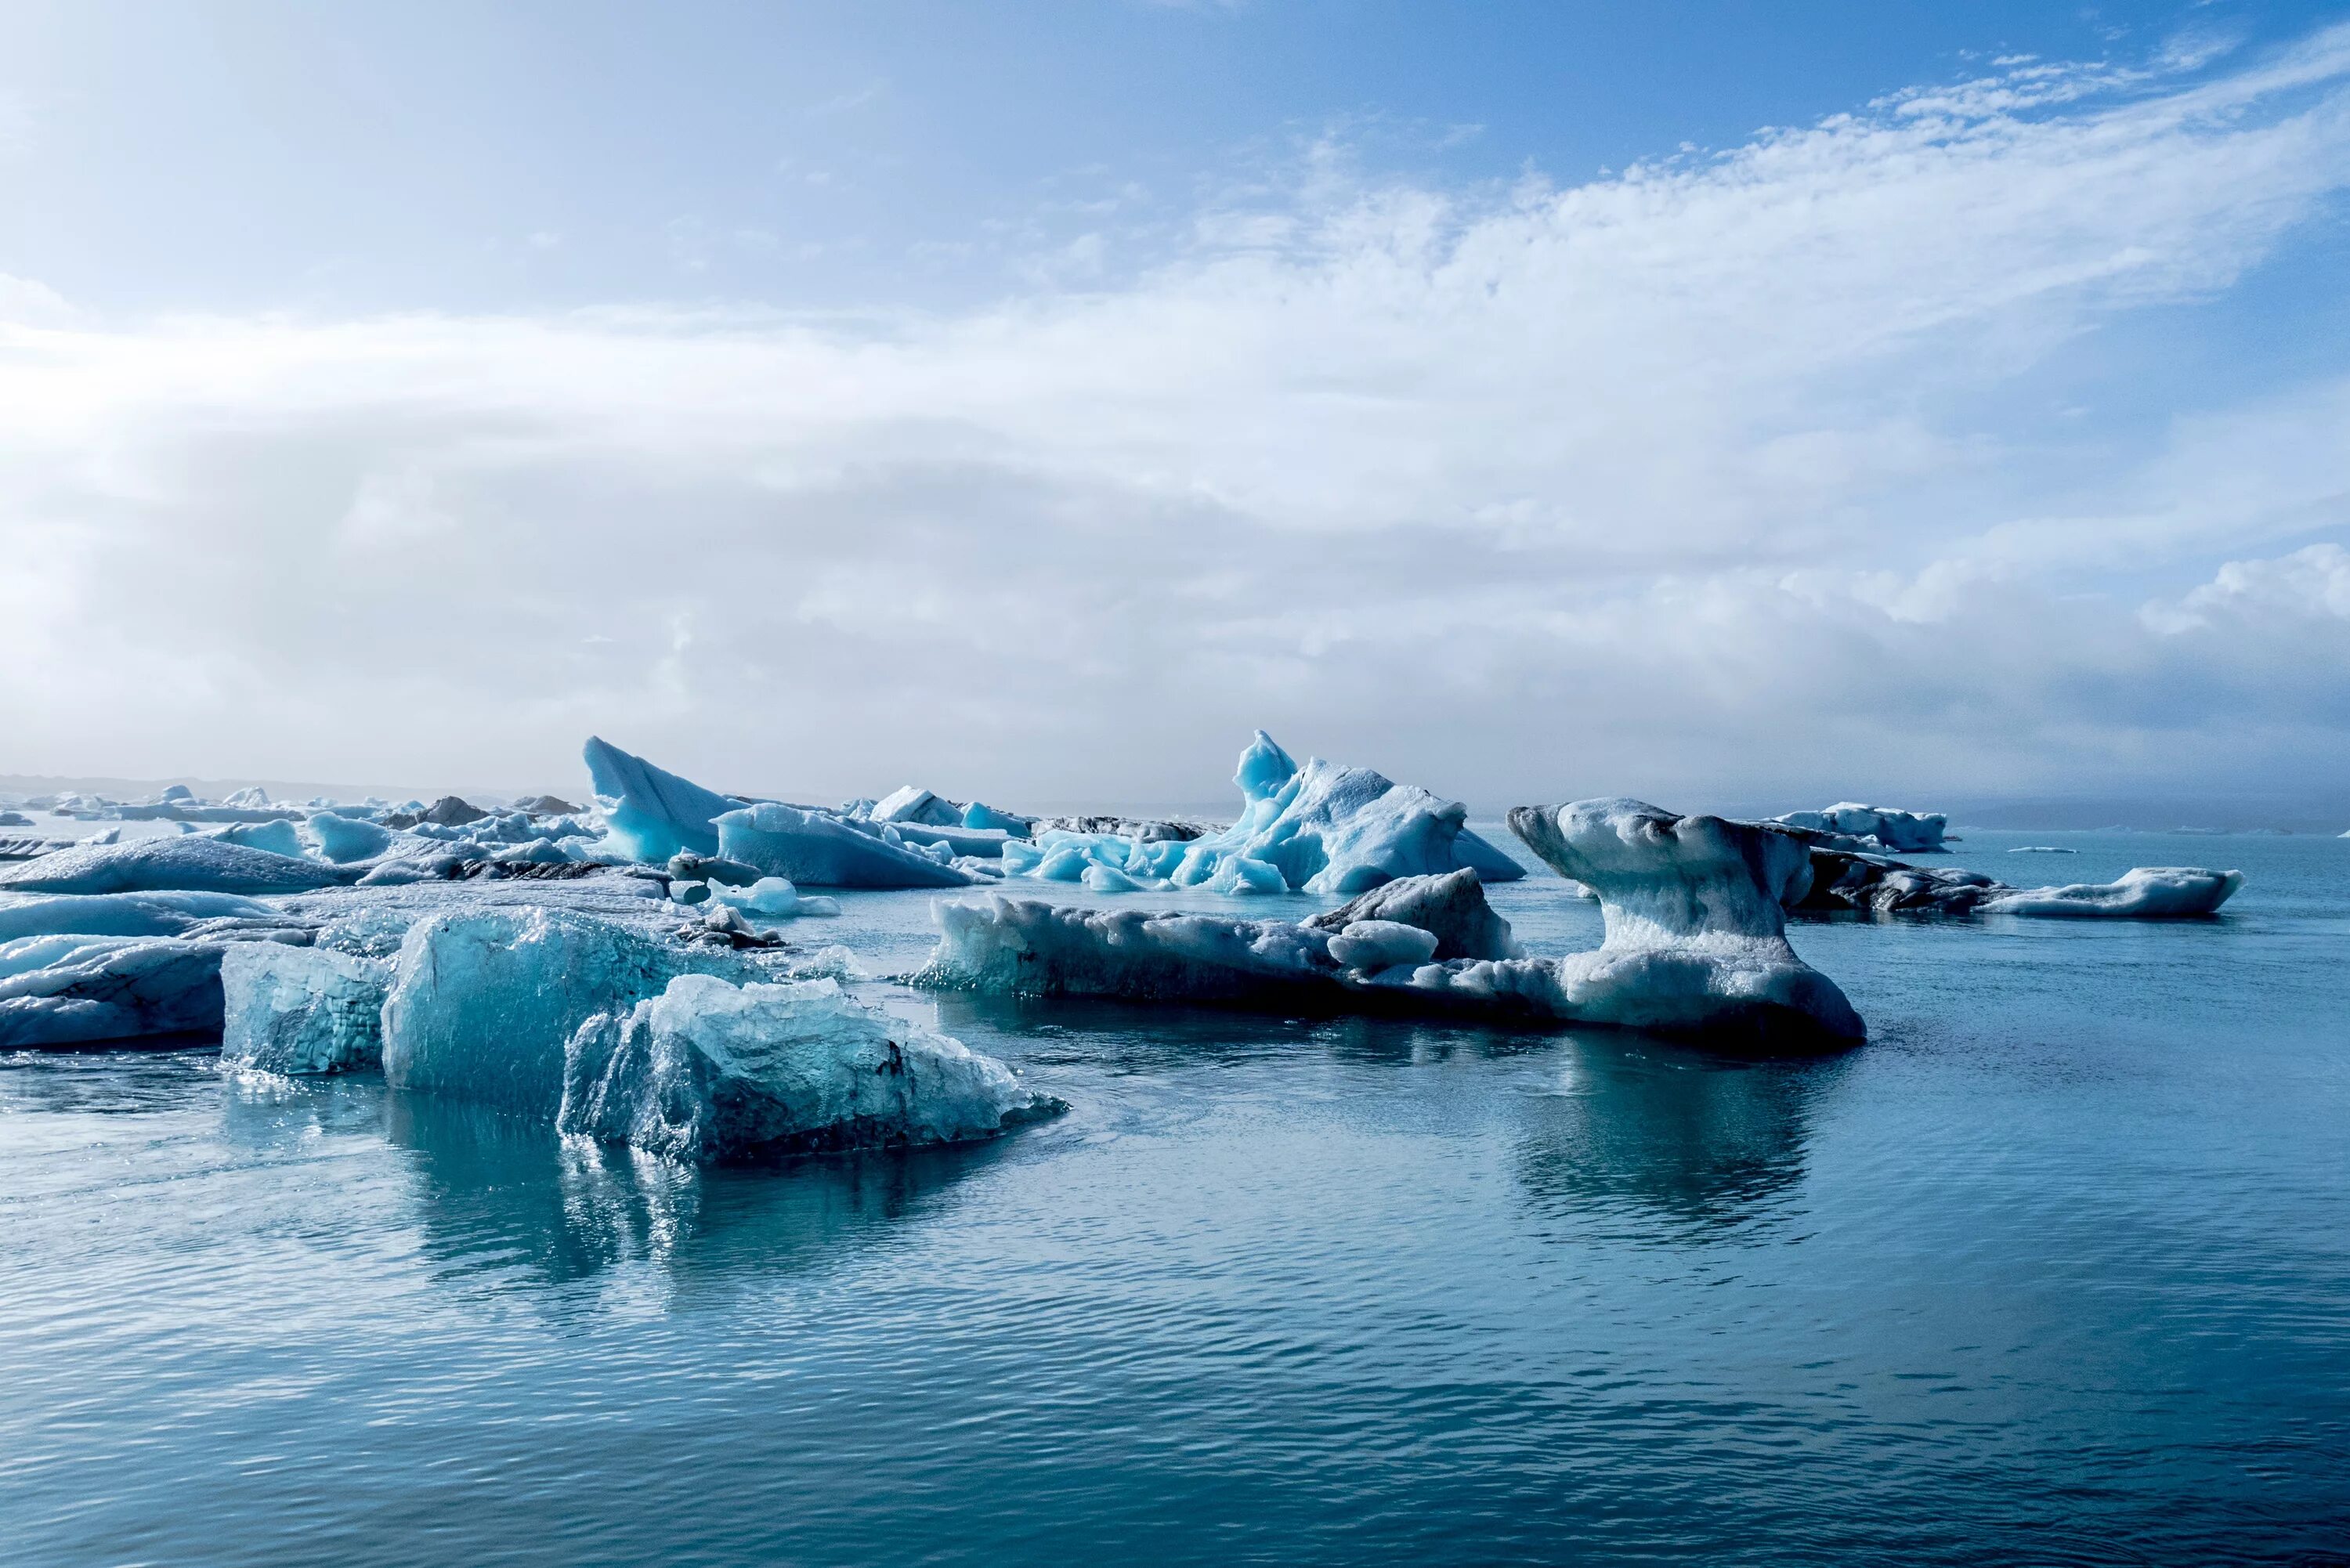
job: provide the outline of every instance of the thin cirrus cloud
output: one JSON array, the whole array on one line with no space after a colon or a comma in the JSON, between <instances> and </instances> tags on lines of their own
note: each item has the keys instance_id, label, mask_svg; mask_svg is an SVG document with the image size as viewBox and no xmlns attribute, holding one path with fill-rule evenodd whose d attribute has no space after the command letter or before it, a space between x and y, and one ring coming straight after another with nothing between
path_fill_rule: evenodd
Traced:
<instances>
[{"instance_id":1,"label":"thin cirrus cloud","mask_svg":"<svg viewBox=\"0 0 2350 1568\"><path fill-rule=\"evenodd\" d=\"M1036 267L1026 292L982 311L827 320L742 306L518 315L89 320L29 280L0 287L1 659L43 676L0 685L0 723L25 769L535 782L569 777L577 737L597 729L729 786L846 794L919 780L1009 801L1210 799L1251 726L1492 805L1530 796L1632 790L1694 803L1731 796L2234 787L2339 770L2349 620L2337 537L2350 528L2350 364L2281 376L2208 407L2189 389L2147 441L2049 412L2035 377L2093 337L2126 343L2150 316L2220 301L2350 182L2350 28L2215 73L2191 51L2129 68L2013 62L1984 80L1900 94L1715 155L1685 154L1586 183L1449 191L1347 175L1331 156L1195 214L1186 244L1120 275Z\"/></svg>"}]
</instances>

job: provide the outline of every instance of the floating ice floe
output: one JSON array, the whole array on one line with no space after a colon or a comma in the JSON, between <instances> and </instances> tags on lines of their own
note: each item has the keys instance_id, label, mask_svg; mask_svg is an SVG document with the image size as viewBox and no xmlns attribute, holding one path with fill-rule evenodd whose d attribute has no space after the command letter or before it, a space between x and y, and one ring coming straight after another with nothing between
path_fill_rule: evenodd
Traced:
<instances>
[{"instance_id":1,"label":"floating ice floe","mask_svg":"<svg viewBox=\"0 0 2350 1568\"><path fill-rule=\"evenodd\" d=\"M231 945L220 955L222 1064L231 1067L290 1075L334 1073L380 1065L382 1055L381 1011L393 977L390 963L325 949L255 942Z\"/></svg>"},{"instance_id":2,"label":"floating ice floe","mask_svg":"<svg viewBox=\"0 0 2350 1568\"><path fill-rule=\"evenodd\" d=\"M1866 1029L1839 988L1796 956L1785 939L1782 904L1810 874L1804 848L1783 834L1711 817L1679 817L1637 802L1614 800L1513 811L1510 824L1544 860L1592 890L1601 901L1607 934L1600 949L1552 961L1525 957L1505 922L1486 905L1474 870L1399 878L1310 921L1245 920L1202 914L1090 909L993 896L982 903L934 905L941 940L916 983L941 989L1343 1010L1381 1008L1638 1027L1783 1047L1831 1045L1861 1040Z\"/></svg>"},{"instance_id":3,"label":"floating ice floe","mask_svg":"<svg viewBox=\"0 0 2350 1568\"><path fill-rule=\"evenodd\" d=\"M749 1152L939 1144L981 1139L1065 1108L1057 1100L1025 1088L1003 1064L850 999L832 979L737 986L708 975L673 979L660 994L586 1020L567 1042L558 1127L565 1134L619 1141L672 1158L709 1159Z\"/></svg>"},{"instance_id":4,"label":"floating ice floe","mask_svg":"<svg viewBox=\"0 0 2350 1568\"><path fill-rule=\"evenodd\" d=\"M780 877L761 877L747 887L738 888L717 881L707 885L707 896L710 901L733 908L744 913L772 919L837 916L841 909L837 900L830 898L800 894L792 882Z\"/></svg>"},{"instance_id":5,"label":"floating ice floe","mask_svg":"<svg viewBox=\"0 0 2350 1568\"><path fill-rule=\"evenodd\" d=\"M715 819L718 855L801 886L872 888L967 886L977 879L972 873L958 867L945 846L912 843L894 826L773 803L763 803L726 812Z\"/></svg>"},{"instance_id":6,"label":"floating ice floe","mask_svg":"<svg viewBox=\"0 0 2350 1568\"><path fill-rule=\"evenodd\" d=\"M2211 916L2243 885L2242 873L2188 867L2137 867L2110 884L2079 884L2005 892L1986 900L1981 907L1985 913L2052 918L2179 919Z\"/></svg>"},{"instance_id":7,"label":"floating ice floe","mask_svg":"<svg viewBox=\"0 0 2350 1568\"><path fill-rule=\"evenodd\" d=\"M908 784L877 802L865 814L871 821L941 827L964 827L964 807L929 790Z\"/></svg>"},{"instance_id":8,"label":"floating ice floe","mask_svg":"<svg viewBox=\"0 0 2350 1568\"><path fill-rule=\"evenodd\" d=\"M2017 915L2130 919L2197 918L2212 916L2243 884L2241 872L2185 867L2133 868L2115 883L2021 889L1981 873L1954 867L1917 867L1879 856L1825 847L1815 842L1806 846L1814 869L1809 885L1790 907L1809 912L1857 911L1877 915L1915 914L1965 916L1979 912Z\"/></svg>"},{"instance_id":9,"label":"floating ice floe","mask_svg":"<svg viewBox=\"0 0 2350 1568\"><path fill-rule=\"evenodd\" d=\"M311 890L347 879L334 867L201 835L143 838L122 844L79 846L0 868L0 888L22 891L95 894L157 890L193 890L244 894L279 894Z\"/></svg>"},{"instance_id":10,"label":"floating ice floe","mask_svg":"<svg viewBox=\"0 0 2350 1568\"><path fill-rule=\"evenodd\" d=\"M392 1086L447 1094L544 1121L555 1118L564 1088L564 1044L586 1018L656 994L679 974L698 971L740 972L731 952L683 947L606 920L543 907L483 908L433 915L410 928L396 957L397 978L382 1006L383 1069Z\"/></svg>"},{"instance_id":11,"label":"floating ice floe","mask_svg":"<svg viewBox=\"0 0 2350 1568\"><path fill-rule=\"evenodd\" d=\"M1890 852L1925 852L1943 849L1948 819L1946 814L1912 812L1846 802L1817 811L1797 811L1771 819L1782 825L1854 841L1835 846L1853 849L1879 849Z\"/></svg>"},{"instance_id":12,"label":"floating ice floe","mask_svg":"<svg viewBox=\"0 0 2350 1568\"><path fill-rule=\"evenodd\" d=\"M0 904L0 942L29 937L67 934L86 936L171 937L221 921L249 921L260 926L279 923L272 908L244 896L199 891L152 891L86 895L62 894L26 898Z\"/></svg>"}]
</instances>

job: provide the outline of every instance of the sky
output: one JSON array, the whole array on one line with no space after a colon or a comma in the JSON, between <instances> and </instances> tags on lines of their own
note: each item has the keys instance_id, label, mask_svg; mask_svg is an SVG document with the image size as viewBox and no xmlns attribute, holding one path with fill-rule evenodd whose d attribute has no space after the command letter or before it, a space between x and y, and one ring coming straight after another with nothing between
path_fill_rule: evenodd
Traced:
<instances>
[{"instance_id":1,"label":"sky","mask_svg":"<svg viewBox=\"0 0 2350 1568\"><path fill-rule=\"evenodd\" d=\"M2350 5L1148 4L566 5L0 4L0 773L577 786L591 732L717 787L824 800L919 784L1011 806L1215 800L1252 731L1489 807L1611 793L1678 805L2350 794Z\"/></svg>"}]
</instances>

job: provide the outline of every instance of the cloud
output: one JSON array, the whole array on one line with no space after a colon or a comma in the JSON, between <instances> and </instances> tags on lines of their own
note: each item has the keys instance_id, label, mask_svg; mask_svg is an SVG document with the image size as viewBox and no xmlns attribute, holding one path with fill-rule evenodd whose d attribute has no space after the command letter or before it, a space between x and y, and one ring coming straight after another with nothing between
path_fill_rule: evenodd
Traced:
<instances>
[{"instance_id":1,"label":"cloud","mask_svg":"<svg viewBox=\"0 0 2350 1568\"><path fill-rule=\"evenodd\" d=\"M2278 385L2180 418L2150 454L2076 421L1985 417L2089 333L2129 333L2144 309L2225 292L2350 181L2350 28L2215 77L2018 61L1995 75L1571 187L1441 190L1367 179L1326 151L1201 211L1183 247L1112 278L1099 247L1040 261L1026 294L962 315L820 319L747 307L337 320L214 317L107 325L9 311L0 336L0 660L44 678L0 684L0 725L27 768L561 781L593 729L723 785L822 795L922 783L1018 801L1212 799L1250 727L1490 804L1623 789L1694 804L1728 794L1933 793L2229 780L2345 761L2338 676L2275 677L2292 639L2240 639L2219 659L2190 645L2268 587L2151 594L2140 582L2349 530L2350 442L2350 380ZM688 267L719 239L686 222L670 234Z\"/></svg>"}]
</instances>

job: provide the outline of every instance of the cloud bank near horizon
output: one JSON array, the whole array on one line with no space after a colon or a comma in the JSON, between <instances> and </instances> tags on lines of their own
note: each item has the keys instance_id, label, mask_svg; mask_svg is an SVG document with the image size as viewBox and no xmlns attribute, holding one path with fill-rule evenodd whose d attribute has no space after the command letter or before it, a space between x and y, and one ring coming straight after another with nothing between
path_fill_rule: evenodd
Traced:
<instances>
[{"instance_id":1,"label":"cloud bank near horizon","mask_svg":"<svg viewBox=\"0 0 2350 1568\"><path fill-rule=\"evenodd\" d=\"M1311 150L1284 185L1203 204L1184 245L1116 283L1050 284L973 313L812 318L745 306L479 317L90 318L38 280L0 279L0 765L27 773L558 780L590 730L726 786L824 797L919 782L993 799L1209 799L1250 728L1480 802L1621 791L1677 799L2205 789L2340 778L2350 739L2350 359L2186 386L2162 370L2178 319L2220 310L2300 231L2338 219L2350 169L2350 27L2251 62L2169 57L2130 67L2029 63L1584 183L1447 191L1363 178L1333 145Z\"/></svg>"}]
</instances>

